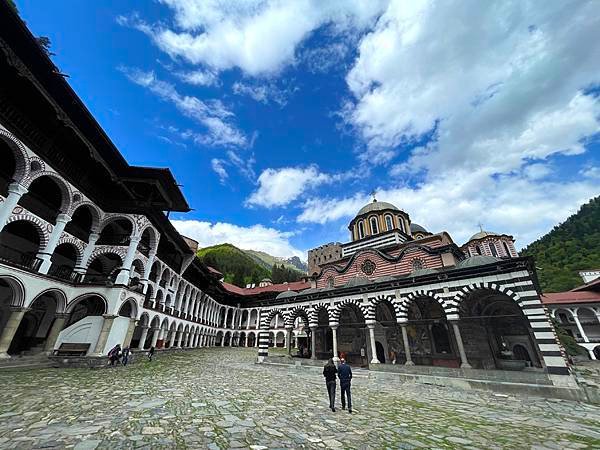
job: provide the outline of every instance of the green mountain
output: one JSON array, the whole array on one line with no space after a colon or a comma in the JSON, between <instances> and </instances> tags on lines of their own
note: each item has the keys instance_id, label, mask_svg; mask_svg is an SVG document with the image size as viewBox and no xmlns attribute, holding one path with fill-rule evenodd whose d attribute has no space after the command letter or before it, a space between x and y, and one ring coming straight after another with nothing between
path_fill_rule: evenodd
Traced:
<instances>
[{"instance_id":1,"label":"green mountain","mask_svg":"<svg viewBox=\"0 0 600 450\"><path fill-rule=\"evenodd\" d=\"M287 269L296 270L300 272L305 276L307 269L302 262L298 257L294 257L287 259L275 257L271 255L261 251L249 250L242 250L247 254L255 260L259 264L266 268L271 269L275 265L279 266L283 265Z\"/></svg>"},{"instance_id":2,"label":"green mountain","mask_svg":"<svg viewBox=\"0 0 600 450\"><path fill-rule=\"evenodd\" d=\"M298 281L304 274L293 265L263 252L248 250L242 250L231 244L226 243L208 247L198 250L197 255L204 263L223 273L225 281L241 287L251 283L258 284L263 278L270 278L275 284L287 281Z\"/></svg>"},{"instance_id":3,"label":"green mountain","mask_svg":"<svg viewBox=\"0 0 600 450\"><path fill-rule=\"evenodd\" d=\"M544 292L556 292L569 290L583 283L577 271L588 269L600 269L600 197L596 197L581 207L579 211L538 240L532 243L521 251L521 256L533 256L538 270L539 281Z\"/></svg>"},{"instance_id":4,"label":"green mountain","mask_svg":"<svg viewBox=\"0 0 600 450\"><path fill-rule=\"evenodd\" d=\"M197 255L204 263L214 268L223 273L225 281L240 287L244 287L250 283L258 283L264 278L271 278L271 270L259 264L252 258L243 251L232 245L226 243L204 248L198 250Z\"/></svg>"}]
</instances>

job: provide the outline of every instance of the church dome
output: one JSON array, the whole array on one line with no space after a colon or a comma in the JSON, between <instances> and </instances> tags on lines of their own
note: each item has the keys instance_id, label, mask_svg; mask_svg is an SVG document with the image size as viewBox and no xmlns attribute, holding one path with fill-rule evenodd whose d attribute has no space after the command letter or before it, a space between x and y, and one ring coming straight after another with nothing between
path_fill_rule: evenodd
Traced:
<instances>
[{"instance_id":1,"label":"church dome","mask_svg":"<svg viewBox=\"0 0 600 450\"><path fill-rule=\"evenodd\" d=\"M401 211L397 207L388 202L376 201L374 201L366 205L359 210L357 216L359 216L373 212L388 210Z\"/></svg>"},{"instance_id":2,"label":"church dome","mask_svg":"<svg viewBox=\"0 0 600 450\"><path fill-rule=\"evenodd\" d=\"M284 298L293 297L299 294L295 291L290 290L282 292L276 296L276 299L280 299Z\"/></svg>"},{"instance_id":3,"label":"church dome","mask_svg":"<svg viewBox=\"0 0 600 450\"><path fill-rule=\"evenodd\" d=\"M478 266L490 264L500 261L500 259L492 256L480 255L476 255L465 259L466 260L460 261L456 266L460 268L465 268Z\"/></svg>"},{"instance_id":4,"label":"church dome","mask_svg":"<svg viewBox=\"0 0 600 450\"><path fill-rule=\"evenodd\" d=\"M485 231L483 230L479 232L470 237L469 241L473 240L482 239L486 237L493 236L501 236L498 233L490 231Z\"/></svg>"},{"instance_id":5,"label":"church dome","mask_svg":"<svg viewBox=\"0 0 600 450\"><path fill-rule=\"evenodd\" d=\"M423 233L428 233L426 229L420 225L413 222L411 222L410 227L411 232L412 234L420 232Z\"/></svg>"}]
</instances>

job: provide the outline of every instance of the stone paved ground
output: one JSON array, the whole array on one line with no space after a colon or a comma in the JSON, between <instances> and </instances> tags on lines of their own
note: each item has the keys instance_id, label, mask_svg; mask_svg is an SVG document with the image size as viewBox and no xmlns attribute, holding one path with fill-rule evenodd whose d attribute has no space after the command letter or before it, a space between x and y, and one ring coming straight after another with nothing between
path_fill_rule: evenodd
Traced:
<instances>
[{"instance_id":1,"label":"stone paved ground","mask_svg":"<svg viewBox=\"0 0 600 450\"><path fill-rule=\"evenodd\" d=\"M534 448L539 449L600 448L600 408L572 402L522 399L472 391L461 391L431 386L369 380L357 370L353 385L355 413L351 415L344 411L333 413L328 410L325 389L321 374L315 369L254 365L255 349L201 349L177 354L161 355L151 363L145 362L125 368L101 370L79 369L46 369L0 373L0 448L74 448L78 449L109 448L343 448Z\"/></svg>"}]
</instances>

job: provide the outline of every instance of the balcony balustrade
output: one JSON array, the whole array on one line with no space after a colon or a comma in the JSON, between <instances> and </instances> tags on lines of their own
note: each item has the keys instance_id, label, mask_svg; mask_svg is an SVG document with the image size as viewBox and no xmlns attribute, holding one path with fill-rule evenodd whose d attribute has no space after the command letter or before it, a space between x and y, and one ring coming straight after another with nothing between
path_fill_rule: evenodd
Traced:
<instances>
[{"instance_id":1,"label":"balcony balustrade","mask_svg":"<svg viewBox=\"0 0 600 450\"><path fill-rule=\"evenodd\" d=\"M11 247L1 244L0 245L0 261L1 261L9 265L13 265L22 268L37 271L42 263L41 259L37 257L35 253L27 252L23 252Z\"/></svg>"}]
</instances>

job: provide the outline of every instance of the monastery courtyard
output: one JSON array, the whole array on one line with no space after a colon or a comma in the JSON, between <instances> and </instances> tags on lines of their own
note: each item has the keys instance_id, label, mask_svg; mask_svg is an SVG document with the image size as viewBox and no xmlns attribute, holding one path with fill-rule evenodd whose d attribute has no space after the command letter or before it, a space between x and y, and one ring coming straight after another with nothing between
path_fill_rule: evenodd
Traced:
<instances>
[{"instance_id":1,"label":"monastery courtyard","mask_svg":"<svg viewBox=\"0 0 600 450\"><path fill-rule=\"evenodd\" d=\"M45 369L0 372L3 395L0 404L0 448L74 448L78 449L127 448L474 448L484 449L501 448L600 448L600 408L576 402L522 399L485 392L456 390L420 384L376 381L368 378L368 372L356 370L353 384L354 410L352 415L340 409L334 414L327 409L326 389L320 370L282 366L255 365L256 349L230 348L207 348L182 353L160 355L152 362L143 361L128 367L102 370L78 369Z\"/></svg>"}]
</instances>

